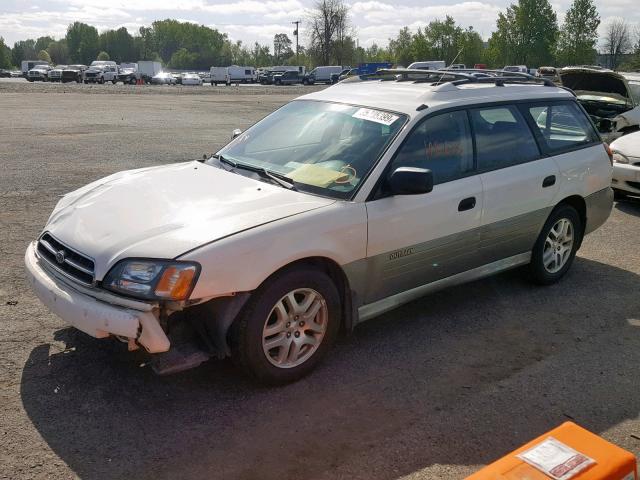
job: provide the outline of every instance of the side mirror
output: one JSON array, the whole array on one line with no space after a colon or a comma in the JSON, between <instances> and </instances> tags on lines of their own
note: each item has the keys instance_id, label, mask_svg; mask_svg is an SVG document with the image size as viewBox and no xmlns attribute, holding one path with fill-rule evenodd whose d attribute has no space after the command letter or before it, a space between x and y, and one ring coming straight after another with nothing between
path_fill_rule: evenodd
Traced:
<instances>
[{"instance_id":1,"label":"side mirror","mask_svg":"<svg viewBox=\"0 0 640 480\"><path fill-rule=\"evenodd\" d=\"M242 130L237 128L232 131L232 135L231 138L232 140L236 138L242 134Z\"/></svg>"},{"instance_id":2,"label":"side mirror","mask_svg":"<svg viewBox=\"0 0 640 480\"><path fill-rule=\"evenodd\" d=\"M432 191L433 187L433 175L432 170L412 167L400 167L393 171L387 182L391 195L410 195L427 193Z\"/></svg>"}]
</instances>

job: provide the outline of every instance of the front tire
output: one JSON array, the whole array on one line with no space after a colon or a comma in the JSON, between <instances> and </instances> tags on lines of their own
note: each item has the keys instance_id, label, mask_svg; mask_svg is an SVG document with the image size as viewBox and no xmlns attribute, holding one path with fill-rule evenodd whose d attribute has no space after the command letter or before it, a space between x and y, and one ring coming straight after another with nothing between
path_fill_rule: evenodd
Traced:
<instances>
[{"instance_id":1,"label":"front tire","mask_svg":"<svg viewBox=\"0 0 640 480\"><path fill-rule=\"evenodd\" d=\"M583 227L581 219L576 209L569 205L564 204L555 208L548 218L533 248L529 269L533 281L542 285L549 285L558 281L564 276L571 266L583 236Z\"/></svg>"},{"instance_id":2,"label":"front tire","mask_svg":"<svg viewBox=\"0 0 640 480\"><path fill-rule=\"evenodd\" d=\"M230 341L233 361L249 376L262 383L270 385L280 385L296 381L310 373L322 359L333 343L338 332L341 319L340 297L332 280L323 272L309 268L290 269L269 279L254 294L246 307L232 327Z\"/></svg>"}]
</instances>

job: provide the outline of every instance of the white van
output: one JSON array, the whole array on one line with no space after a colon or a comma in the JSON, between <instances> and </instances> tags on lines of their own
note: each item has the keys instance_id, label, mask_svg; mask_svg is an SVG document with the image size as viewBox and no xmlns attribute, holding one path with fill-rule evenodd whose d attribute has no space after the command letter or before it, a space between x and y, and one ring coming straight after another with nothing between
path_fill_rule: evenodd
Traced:
<instances>
[{"instance_id":1,"label":"white van","mask_svg":"<svg viewBox=\"0 0 640 480\"><path fill-rule=\"evenodd\" d=\"M255 67L247 66L242 66L232 65L227 68L228 78L229 83L255 83L256 79L256 74Z\"/></svg>"},{"instance_id":2,"label":"white van","mask_svg":"<svg viewBox=\"0 0 640 480\"><path fill-rule=\"evenodd\" d=\"M229 82L228 71L227 67L210 67L210 82L212 86L220 84L228 84Z\"/></svg>"},{"instance_id":3,"label":"white van","mask_svg":"<svg viewBox=\"0 0 640 480\"><path fill-rule=\"evenodd\" d=\"M63 196L25 255L27 279L42 302L71 325L97 338L113 337L150 353L153 369L164 374L195 366L210 357L228 357L255 379L272 385L294 381L311 372L328 352L338 333L428 293L523 265L537 284L556 284L570 269L584 236L604 224L613 205L611 154L572 92L539 80L496 77L495 83L468 78L454 83L423 81L441 72L419 72L413 80L350 81L295 99L243 132L234 131L233 140L207 160L155 166L117 173ZM554 290L570 294L581 282L568 282ZM199 353L185 361L185 342Z\"/></svg>"},{"instance_id":4,"label":"white van","mask_svg":"<svg viewBox=\"0 0 640 480\"><path fill-rule=\"evenodd\" d=\"M432 70L438 70L446 68L446 61L418 61L413 63L409 65L409 69Z\"/></svg>"},{"instance_id":5,"label":"white van","mask_svg":"<svg viewBox=\"0 0 640 480\"><path fill-rule=\"evenodd\" d=\"M335 75L336 77L340 75L343 70L343 66L319 66L314 69L307 75L303 79L303 83L307 85L318 83L333 83L332 76Z\"/></svg>"}]
</instances>

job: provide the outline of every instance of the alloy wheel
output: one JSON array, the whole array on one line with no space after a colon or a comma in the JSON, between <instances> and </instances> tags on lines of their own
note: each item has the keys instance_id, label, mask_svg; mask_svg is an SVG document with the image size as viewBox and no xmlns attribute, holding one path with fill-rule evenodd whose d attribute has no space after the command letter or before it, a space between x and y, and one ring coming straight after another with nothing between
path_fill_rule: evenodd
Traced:
<instances>
[{"instance_id":1,"label":"alloy wheel","mask_svg":"<svg viewBox=\"0 0 640 480\"><path fill-rule=\"evenodd\" d=\"M565 218L561 218L551 228L545 240L542 258L545 270L550 273L556 273L562 269L570 258L574 241L574 230L572 222Z\"/></svg>"}]
</instances>

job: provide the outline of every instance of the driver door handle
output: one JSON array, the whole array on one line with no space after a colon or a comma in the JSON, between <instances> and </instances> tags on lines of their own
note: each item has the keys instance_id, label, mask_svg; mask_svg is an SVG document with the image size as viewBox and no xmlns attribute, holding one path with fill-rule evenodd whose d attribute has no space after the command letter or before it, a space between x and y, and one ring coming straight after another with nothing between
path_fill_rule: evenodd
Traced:
<instances>
[{"instance_id":1,"label":"driver door handle","mask_svg":"<svg viewBox=\"0 0 640 480\"><path fill-rule=\"evenodd\" d=\"M474 208L476 204L476 198L474 197L471 197L461 200L458 206L458 211L460 212L470 210Z\"/></svg>"}]
</instances>

